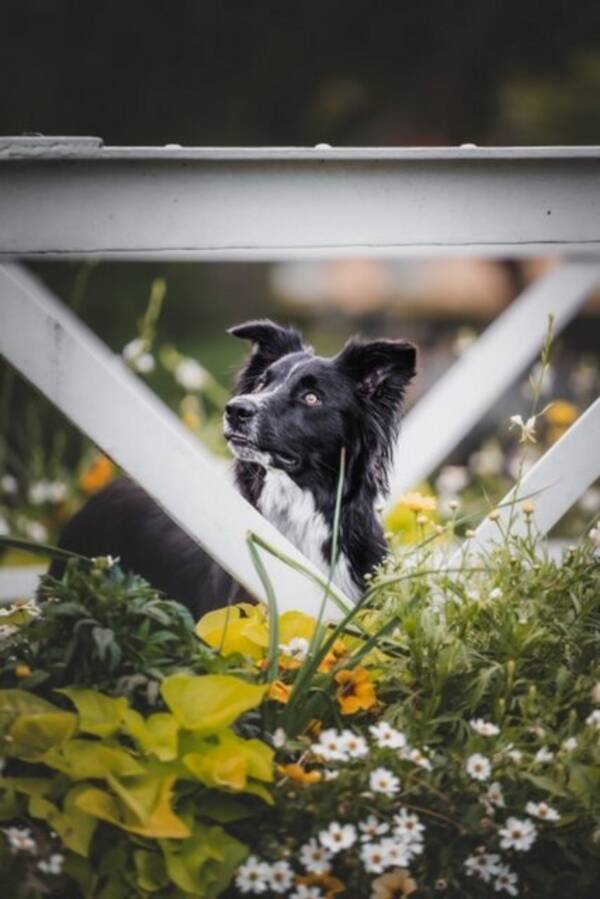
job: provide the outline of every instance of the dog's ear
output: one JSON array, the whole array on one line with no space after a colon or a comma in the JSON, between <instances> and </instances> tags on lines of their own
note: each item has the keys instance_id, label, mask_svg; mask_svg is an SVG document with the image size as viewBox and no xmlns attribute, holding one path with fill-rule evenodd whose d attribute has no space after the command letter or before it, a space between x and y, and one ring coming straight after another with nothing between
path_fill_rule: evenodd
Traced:
<instances>
[{"instance_id":1,"label":"dog's ear","mask_svg":"<svg viewBox=\"0 0 600 899\"><path fill-rule=\"evenodd\" d=\"M269 320L265 319L247 322L229 329L228 333L235 337L251 341L252 345L252 353L238 375L236 386L238 392L243 393L252 391L258 379L264 370L275 361L285 355L305 349L300 334L293 328L280 326Z\"/></svg>"},{"instance_id":2,"label":"dog's ear","mask_svg":"<svg viewBox=\"0 0 600 899\"><path fill-rule=\"evenodd\" d=\"M382 399L394 403L401 401L406 387L416 374L416 347L407 341L387 339L367 340L352 337L346 344L335 360L337 366L355 381L359 391L365 398Z\"/></svg>"}]
</instances>

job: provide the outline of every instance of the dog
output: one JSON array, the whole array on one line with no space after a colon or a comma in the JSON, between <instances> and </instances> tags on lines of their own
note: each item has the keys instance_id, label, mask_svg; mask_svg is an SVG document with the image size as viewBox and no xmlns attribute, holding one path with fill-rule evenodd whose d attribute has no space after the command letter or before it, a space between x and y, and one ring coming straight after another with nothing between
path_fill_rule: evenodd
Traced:
<instances>
[{"instance_id":1,"label":"dog","mask_svg":"<svg viewBox=\"0 0 600 899\"><path fill-rule=\"evenodd\" d=\"M335 358L319 358L295 329L259 319L230 328L230 335L250 342L252 351L238 374L234 394L224 410L223 433L234 456L235 481L239 492L322 571L329 572L333 535L332 531L342 446L346 453L337 560L332 580L350 598L358 598L364 588L364 577L383 560L387 546L374 508L388 491L388 478L400 424L406 388L416 373L416 347L402 339L350 339ZM118 556L122 568L139 574L172 599L185 604L196 618L212 609L251 598L134 482L123 476L95 495L68 523L61 538L61 547L88 556ZM65 564L57 560L51 564L50 573L59 577Z\"/></svg>"}]
</instances>

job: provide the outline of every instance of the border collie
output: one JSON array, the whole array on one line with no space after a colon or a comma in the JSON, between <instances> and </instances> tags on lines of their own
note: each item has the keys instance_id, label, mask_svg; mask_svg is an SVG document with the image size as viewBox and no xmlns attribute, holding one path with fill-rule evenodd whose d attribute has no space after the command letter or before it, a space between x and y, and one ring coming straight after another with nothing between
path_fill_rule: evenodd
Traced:
<instances>
[{"instance_id":1,"label":"border collie","mask_svg":"<svg viewBox=\"0 0 600 899\"><path fill-rule=\"evenodd\" d=\"M224 412L224 434L235 457L235 478L238 491L320 569L328 572L341 448L346 447L346 472L341 509L339 553L333 580L351 599L360 596L366 574L382 560L385 552L384 534L373 507L388 491L388 474L398 433L405 390L415 373L416 349L404 340L351 338L335 358L317 357L297 331L263 319L235 326L229 333L252 343L252 351L238 375L235 393ZM227 602L249 598L245 592L184 533L144 491L128 479L122 477L94 496L67 524L60 545L88 556L110 555L119 557L122 568L141 575L157 588L186 605L196 617ZM64 564L54 561L49 572L59 577Z\"/></svg>"}]
</instances>

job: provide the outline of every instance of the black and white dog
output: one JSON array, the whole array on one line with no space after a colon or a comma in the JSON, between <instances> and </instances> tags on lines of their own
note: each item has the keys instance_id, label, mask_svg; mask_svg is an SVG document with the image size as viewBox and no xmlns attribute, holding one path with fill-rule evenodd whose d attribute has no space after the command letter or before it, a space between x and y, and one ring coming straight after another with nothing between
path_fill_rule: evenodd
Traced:
<instances>
[{"instance_id":1,"label":"black and white dog","mask_svg":"<svg viewBox=\"0 0 600 899\"><path fill-rule=\"evenodd\" d=\"M387 493L387 480L399 427L405 390L415 373L416 347L403 340L350 340L335 358L318 358L297 331L263 320L245 323L229 330L233 336L250 341L253 349L238 376L235 395L226 406L223 432L235 457L235 480L240 492L321 570L328 571L341 447L346 447L346 471L340 525L340 554L333 579L350 598L360 595L365 575L384 558L385 544L382 529L374 512L375 503ZM170 597L184 603L196 615L247 596L168 516L144 491L127 478L119 479L92 498L67 525L60 545L88 556L117 555L123 568L137 572ZM60 575L61 563L54 562L50 573Z\"/></svg>"}]
</instances>

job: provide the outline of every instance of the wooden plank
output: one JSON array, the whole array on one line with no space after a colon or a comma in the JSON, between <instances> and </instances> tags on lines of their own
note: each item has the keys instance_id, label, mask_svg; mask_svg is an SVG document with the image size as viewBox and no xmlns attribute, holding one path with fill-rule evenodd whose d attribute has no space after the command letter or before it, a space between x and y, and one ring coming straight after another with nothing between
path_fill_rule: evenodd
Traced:
<instances>
[{"instance_id":1,"label":"wooden plank","mask_svg":"<svg viewBox=\"0 0 600 899\"><path fill-rule=\"evenodd\" d=\"M276 148L109 148L92 139L5 139L0 140L0 256L201 259L263 259L350 256L402 256L460 254L510 257L558 252L597 253L600 248L600 148L473 148L398 149Z\"/></svg>"},{"instance_id":2,"label":"wooden plank","mask_svg":"<svg viewBox=\"0 0 600 899\"><path fill-rule=\"evenodd\" d=\"M473 538L465 542L464 548L459 551L453 562L466 550L470 551L501 541L501 530L506 530L511 518L511 534L524 536L527 532L527 520L522 511L522 503L517 499L535 494L531 500L534 509L530 525L542 535L547 534L584 492L600 475L600 397L586 411L569 429L564 436L551 447L523 478L521 484L511 490L502 501L496 521L484 520L477 529Z\"/></svg>"},{"instance_id":3,"label":"wooden plank","mask_svg":"<svg viewBox=\"0 0 600 899\"><path fill-rule=\"evenodd\" d=\"M431 473L482 418L485 413L536 356L543 344L547 331L548 315L554 315L554 330L557 335L574 316L591 291L600 284L600 263L580 261L563 264L527 288L500 316L414 407L404 421L399 441L395 467L391 481L390 506L401 495Z\"/></svg>"},{"instance_id":4,"label":"wooden plank","mask_svg":"<svg viewBox=\"0 0 600 899\"><path fill-rule=\"evenodd\" d=\"M250 530L318 576L313 565L237 493L222 469L156 396L42 285L18 265L0 266L0 350L10 363L65 413L73 422L126 471L226 570L258 598L265 599L264 590L252 564L245 541ZM302 609L315 614L324 591L265 552L262 556L282 609ZM350 602L336 591L342 602Z\"/></svg>"}]
</instances>

